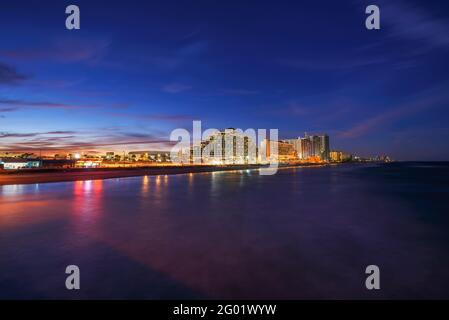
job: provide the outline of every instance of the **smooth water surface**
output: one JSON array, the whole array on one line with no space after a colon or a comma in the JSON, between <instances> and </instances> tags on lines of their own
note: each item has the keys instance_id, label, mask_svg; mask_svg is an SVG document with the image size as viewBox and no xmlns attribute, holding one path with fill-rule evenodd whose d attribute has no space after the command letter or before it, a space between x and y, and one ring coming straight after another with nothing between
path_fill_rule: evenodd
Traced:
<instances>
[{"instance_id":1,"label":"smooth water surface","mask_svg":"<svg viewBox=\"0 0 449 320\"><path fill-rule=\"evenodd\" d=\"M151 176L104 180L5 186L0 187L0 298L227 298L449 298L449 163L394 163L378 165L348 165L306 168L283 169L273 176L260 176L257 170L164 176ZM71 292L65 288L65 267L72 264L79 266L81 273L81 290ZM371 264L379 265L381 272L381 290L368 291L365 287L365 267Z\"/></svg>"}]
</instances>

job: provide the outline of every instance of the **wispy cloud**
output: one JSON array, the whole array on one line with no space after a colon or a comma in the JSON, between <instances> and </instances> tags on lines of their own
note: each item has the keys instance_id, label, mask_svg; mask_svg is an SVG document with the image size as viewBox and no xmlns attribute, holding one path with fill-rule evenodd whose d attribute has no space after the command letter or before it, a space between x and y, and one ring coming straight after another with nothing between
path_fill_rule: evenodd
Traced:
<instances>
[{"instance_id":1,"label":"wispy cloud","mask_svg":"<svg viewBox=\"0 0 449 320\"><path fill-rule=\"evenodd\" d=\"M429 109L438 107L443 102L447 102L447 96L441 96L437 95L428 96L409 103L406 103L365 119L350 128L339 133L339 137L344 138L357 138L365 135L380 129L386 125L412 115Z\"/></svg>"},{"instance_id":2,"label":"wispy cloud","mask_svg":"<svg viewBox=\"0 0 449 320\"><path fill-rule=\"evenodd\" d=\"M177 83L170 83L172 84L168 84L162 87L162 91L167 92L165 93L170 93L174 94L179 93L190 90L192 87L193 86Z\"/></svg>"},{"instance_id":3,"label":"wispy cloud","mask_svg":"<svg viewBox=\"0 0 449 320\"><path fill-rule=\"evenodd\" d=\"M194 41L178 49L177 54L180 57L188 57L197 56L203 53L207 50L209 44L205 41Z\"/></svg>"},{"instance_id":4,"label":"wispy cloud","mask_svg":"<svg viewBox=\"0 0 449 320\"><path fill-rule=\"evenodd\" d=\"M16 107L8 107L6 108L0 108L0 113L13 112L18 110L20 108Z\"/></svg>"},{"instance_id":5,"label":"wispy cloud","mask_svg":"<svg viewBox=\"0 0 449 320\"><path fill-rule=\"evenodd\" d=\"M281 65L293 68L308 70L326 71L331 70L341 71L342 70L349 70L371 66L376 65L384 64L388 60L380 57L361 57L353 59L344 58L340 58L333 56L325 58L309 58L285 59L281 59L277 61Z\"/></svg>"},{"instance_id":6,"label":"wispy cloud","mask_svg":"<svg viewBox=\"0 0 449 320\"><path fill-rule=\"evenodd\" d=\"M405 2L400 0L392 1L378 0L377 4L380 8L381 12L381 28L383 37L376 42L373 42L359 48L367 56L375 54L380 54L386 58L393 68L398 69L404 69L413 68L419 65L423 62L422 57L433 51L438 51L442 54L448 53L442 50L449 50L449 20L446 18L438 17L428 11L427 6L410 1ZM392 47L400 47L402 50L391 50Z\"/></svg>"},{"instance_id":7,"label":"wispy cloud","mask_svg":"<svg viewBox=\"0 0 449 320\"><path fill-rule=\"evenodd\" d=\"M194 119L194 117L189 115L179 115L161 114L154 114L150 115L143 115L143 118L146 119L164 120L167 121L188 121Z\"/></svg>"},{"instance_id":8,"label":"wispy cloud","mask_svg":"<svg viewBox=\"0 0 449 320\"><path fill-rule=\"evenodd\" d=\"M177 142L170 141L167 139L152 139L150 134L149 136L134 140L124 139L119 139L115 136L113 141L106 139L105 140L97 139L87 142L79 139L79 137L71 136L56 138L38 139L26 141L12 141L8 143L1 143L0 150L12 152L34 152L38 151L54 153L55 152L70 152L79 151L100 152L105 149L108 150L132 150L133 148L140 149L142 148L149 149L155 148L160 149L167 149Z\"/></svg>"},{"instance_id":9,"label":"wispy cloud","mask_svg":"<svg viewBox=\"0 0 449 320\"><path fill-rule=\"evenodd\" d=\"M61 134L74 134L78 132L74 131L50 131L45 133L46 134L50 134L54 135Z\"/></svg>"},{"instance_id":10,"label":"wispy cloud","mask_svg":"<svg viewBox=\"0 0 449 320\"><path fill-rule=\"evenodd\" d=\"M0 84L6 84L10 85L12 84L16 84L27 79L28 79L28 77L22 74L21 74L13 67L0 62Z\"/></svg>"},{"instance_id":11,"label":"wispy cloud","mask_svg":"<svg viewBox=\"0 0 449 320\"><path fill-rule=\"evenodd\" d=\"M383 1L380 3L382 20L386 25L385 30L390 30L390 36L398 38L407 39L420 42L421 46L424 45L429 48L444 47L449 47L449 21L433 16L421 7L410 2L398 1Z\"/></svg>"},{"instance_id":12,"label":"wispy cloud","mask_svg":"<svg viewBox=\"0 0 449 320\"><path fill-rule=\"evenodd\" d=\"M118 113L110 113L107 115L109 115L113 117L124 118L140 120L157 120L178 122L179 121L190 121L196 118L190 115L168 114L140 114Z\"/></svg>"},{"instance_id":13,"label":"wispy cloud","mask_svg":"<svg viewBox=\"0 0 449 320\"><path fill-rule=\"evenodd\" d=\"M190 41L171 50L165 50L148 55L149 54L142 55L139 50L133 53L129 53L132 57L133 61L139 61L144 63L148 63L154 66L164 69L175 69L188 63L196 59L206 52L208 48L208 43L205 41Z\"/></svg>"},{"instance_id":14,"label":"wispy cloud","mask_svg":"<svg viewBox=\"0 0 449 320\"><path fill-rule=\"evenodd\" d=\"M290 117L295 116L303 116L308 115L313 108L311 106L307 106L299 102L295 101L292 101L288 102L286 107L278 108L272 110L272 113L277 115Z\"/></svg>"},{"instance_id":15,"label":"wispy cloud","mask_svg":"<svg viewBox=\"0 0 449 320\"><path fill-rule=\"evenodd\" d=\"M103 39L70 38L70 41L66 39L63 38L51 40L38 47L24 47L0 51L0 57L23 61L38 61L42 60L47 61L68 63L73 62L78 62L82 61L95 64L101 60L105 55L110 44L110 40Z\"/></svg>"},{"instance_id":16,"label":"wispy cloud","mask_svg":"<svg viewBox=\"0 0 449 320\"><path fill-rule=\"evenodd\" d=\"M21 133L14 133L4 132L0 132L0 138L18 138L31 137L35 137L45 135L51 135L70 134L74 134L77 132L73 131L51 131L47 132L41 132Z\"/></svg>"},{"instance_id":17,"label":"wispy cloud","mask_svg":"<svg viewBox=\"0 0 449 320\"><path fill-rule=\"evenodd\" d=\"M256 90L238 89L223 89L219 91L219 95L238 96L256 95L260 93L260 92Z\"/></svg>"},{"instance_id":18,"label":"wispy cloud","mask_svg":"<svg viewBox=\"0 0 449 320\"><path fill-rule=\"evenodd\" d=\"M13 107L5 108L11 111L15 111L19 109L19 107L35 107L39 108L60 109L76 109L95 108L99 106L91 105L76 105L70 104L58 103L47 101L29 101L14 99L0 99L0 105L14 106Z\"/></svg>"}]
</instances>

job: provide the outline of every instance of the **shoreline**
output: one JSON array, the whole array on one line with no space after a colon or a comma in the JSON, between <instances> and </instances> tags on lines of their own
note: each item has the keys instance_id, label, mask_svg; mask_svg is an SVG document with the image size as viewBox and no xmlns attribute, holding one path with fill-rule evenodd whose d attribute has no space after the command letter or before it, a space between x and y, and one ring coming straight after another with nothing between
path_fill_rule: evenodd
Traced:
<instances>
[{"instance_id":1,"label":"shoreline","mask_svg":"<svg viewBox=\"0 0 449 320\"><path fill-rule=\"evenodd\" d=\"M4 172L0 173L0 186L6 185L29 184L60 182L67 182L93 180L132 177L151 175L168 175L194 173L199 173L225 171L252 170L267 167L263 165L226 165L222 166L204 165L190 165L188 166L166 166L154 167L132 168L106 168L84 169L77 168L75 169L41 169L30 171L24 171ZM326 164L300 164L280 165L278 169L297 167L306 167L327 166L332 164L324 163Z\"/></svg>"}]
</instances>

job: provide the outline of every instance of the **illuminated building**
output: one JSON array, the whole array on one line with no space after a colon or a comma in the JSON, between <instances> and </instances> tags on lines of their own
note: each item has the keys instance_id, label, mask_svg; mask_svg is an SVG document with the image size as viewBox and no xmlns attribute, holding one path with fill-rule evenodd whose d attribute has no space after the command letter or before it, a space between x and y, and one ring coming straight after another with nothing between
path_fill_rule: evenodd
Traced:
<instances>
[{"instance_id":1,"label":"illuminated building","mask_svg":"<svg viewBox=\"0 0 449 320\"><path fill-rule=\"evenodd\" d=\"M115 159L115 153L113 152L106 152L106 154L105 159L110 161Z\"/></svg>"},{"instance_id":2,"label":"illuminated building","mask_svg":"<svg viewBox=\"0 0 449 320\"><path fill-rule=\"evenodd\" d=\"M334 150L330 152L330 161L335 162L345 162L350 161L352 160L352 156L351 154L340 151L336 151Z\"/></svg>"},{"instance_id":3,"label":"illuminated building","mask_svg":"<svg viewBox=\"0 0 449 320\"><path fill-rule=\"evenodd\" d=\"M132 161L143 161L156 162L163 163L170 162L170 153L165 151L133 151L128 153L128 159Z\"/></svg>"},{"instance_id":4,"label":"illuminated building","mask_svg":"<svg viewBox=\"0 0 449 320\"><path fill-rule=\"evenodd\" d=\"M54 157L55 160L66 160L68 157L68 155L64 154L55 154Z\"/></svg>"},{"instance_id":5,"label":"illuminated building","mask_svg":"<svg viewBox=\"0 0 449 320\"><path fill-rule=\"evenodd\" d=\"M148 151L131 151L133 152L128 152L128 159L132 161L147 161L148 159Z\"/></svg>"},{"instance_id":6,"label":"illuminated building","mask_svg":"<svg viewBox=\"0 0 449 320\"><path fill-rule=\"evenodd\" d=\"M335 162L341 162L341 156L342 152L338 151L331 151L330 154L330 161Z\"/></svg>"},{"instance_id":7,"label":"illuminated building","mask_svg":"<svg viewBox=\"0 0 449 320\"><path fill-rule=\"evenodd\" d=\"M170 153L165 151L149 151L148 154L148 159L149 161L166 163L171 161L170 158Z\"/></svg>"},{"instance_id":8,"label":"illuminated building","mask_svg":"<svg viewBox=\"0 0 449 320\"><path fill-rule=\"evenodd\" d=\"M228 128L223 131L221 131L211 136L207 141L203 141L201 145L201 150L202 160L204 163L219 164L239 164L256 163L257 158L256 145L254 141L242 131L232 128Z\"/></svg>"},{"instance_id":9,"label":"illuminated building","mask_svg":"<svg viewBox=\"0 0 449 320\"><path fill-rule=\"evenodd\" d=\"M27 169L40 167L41 163L39 160L24 159L18 158L3 158L1 159L0 160L0 166L2 169L9 170Z\"/></svg>"},{"instance_id":10,"label":"illuminated building","mask_svg":"<svg viewBox=\"0 0 449 320\"><path fill-rule=\"evenodd\" d=\"M312 156L313 156L312 148L312 144L309 138L307 137L299 139L301 140L301 154L300 159L305 160L306 160Z\"/></svg>"},{"instance_id":11,"label":"illuminated building","mask_svg":"<svg viewBox=\"0 0 449 320\"><path fill-rule=\"evenodd\" d=\"M321 157L321 139L319 136L311 135L313 136L309 136L310 142L311 140L312 150L312 156L317 157Z\"/></svg>"},{"instance_id":12,"label":"illuminated building","mask_svg":"<svg viewBox=\"0 0 449 320\"><path fill-rule=\"evenodd\" d=\"M271 149L273 148L272 143L275 141L264 139L261 144L261 148L265 148L266 152L266 157L269 161L286 162L297 160L297 154L294 148L293 144L283 141L277 141L277 153L275 152L273 153Z\"/></svg>"},{"instance_id":13,"label":"illuminated building","mask_svg":"<svg viewBox=\"0 0 449 320\"><path fill-rule=\"evenodd\" d=\"M302 158L301 140L301 139L302 138L299 138L295 139L286 139L281 141L292 144L295 151L297 155L297 158L300 159Z\"/></svg>"},{"instance_id":14,"label":"illuminated building","mask_svg":"<svg viewBox=\"0 0 449 320\"><path fill-rule=\"evenodd\" d=\"M309 135L306 133L304 138L299 138L300 142L300 159L305 160L310 159L308 158L314 157L314 159L318 158L323 161L329 161L330 157L330 151L329 136L325 134L321 135Z\"/></svg>"},{"instance_id":15,"label":"illuminated building","mask_svg":"<svg viewBox=\"0 0 449 320\"><path fill-rule=\"evenodd\" d=\"M68 159L73 160L79 160L81 157L82 156L78 153L73 153L75 154L70 154L68 155Z\"/></svg>"},{"instance_id":16,"label":"illuminated building","mask_svg":"<svg viewBox=\"0 0 449 320\"><path fill-rule=\"evenodd\" d=\"M320 140L320 158L325 161L329 161L330 157L330 153L329 136L325 134L319 136Z\"/></svg>"},{"instance_id":17,"label":"illuminated building","mask_svg":"<svg viewBox=\"0 0 449 320\"><path fill-rule=\"evenodd\" d=\"M93 168L100 167L102 162L101 160L81 159L83 160L77 160L75 164L75 167L84 168Z\"/></svg>"}]
</instances>

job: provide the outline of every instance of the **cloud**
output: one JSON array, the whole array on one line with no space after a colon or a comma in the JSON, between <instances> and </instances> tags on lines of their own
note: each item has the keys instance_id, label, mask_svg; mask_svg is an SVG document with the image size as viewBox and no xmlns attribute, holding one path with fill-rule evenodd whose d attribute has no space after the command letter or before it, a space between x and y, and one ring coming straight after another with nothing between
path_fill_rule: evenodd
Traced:
<instances>
[{"instance_id":1,"label":"cloud","mask_svg":"<svg viewBox=\"0 0 449 320\"><path fill-rule=\"evenodd\" d=\"M183 45L170 51L160 52L152 56L148 56L148 55L136 57L134 58L148 62L158 67L169 69L174 69L181 66L186 64L197 58L208 50L208 43L204 41L194 41Z\"/></svg>"},{"instance_id":2,"label":"cloud","mask_svg":"<svg viewBox=\"0 0 449 320\"><path fill-rule=\"evenodd\" d=\"M0 133L0 138L16 138L29 137L33 137L37 135L36 133Z\"/></svg>"},{"instance_id":3,"label":"cloud","mask_svg":"<svg viewBox=\"0 0 449 320\"><path fill-rule=\"evenodd\" d=\"M14 99L0 99L0 105L15 106L4 109L10 109L11 111L15 111L22 107L35 107L39 108L60 109L78 109L95 108L99 106L79 105L74 105L70 104L58 103L46 101L29 101Z\"/></svg>"},{"instance_id":4,"label":"cloud","mask_svg":"<svg viewBox=\"0 0 449 320\"><path fill-rule=\"evenodd\" d=\"M0 108L0 113L13 112L18 110L20 108L16 107L8 107L6 108Z\"/></svg>"},{"instance_id":5,"label":"cloud","mask_svg":"<svg viewBox=\"0 0 449 320\"><path fill-rule=\"evenodd\" d=\"M173 84L169 84L162 87L162 91L166 92L167 93L174 93L174 94L186 91L191 89L192 87L192 86L176 83L171 83Z\"/></svg>"},{"instance_id":6,"label":"cloud","mask_svg":"<svg viewBox=\"0 0 449 320\"><path fill-rule=\"evenodd\" d=\"M44 135L51 135L70 134L74 134L77 132L73 131L51 131L47 132L43 132L23 133L16 133L0 132L0 138L15 138L34 137Z\"/></svg>"},{"instance_id":7,"label":"cloud","mask_svg":"<svg viewBox=\"0 0 449 320\"><path fill-rule=\"evenodd\" d=\"M190 115L185 115L157 114L138 114L116 113L109 113L110 116L115 117L132 119L141 120L154 120L171 121L175 122L182 121L190 121L196 118Z\"/></svg>"},{"instance_id":8,"label":"cloud","mask_svg":"<svg viewBox=\"0 0 449 320\"><path fill-rule=\"evenodd\" d=\"M150 139L133 140L123 140L112 142L108 142L96 141L88 142L77 140L68 141L66 142L52 139L44 140L25 141L6 143L2 143L0 150L11 152L34 152L38 151L47 152L71 152L83 150L87 150L91 151L95 149L104 149L106 146L110 150L120 146L120 149L130 149L131 145L134 148L145 145L145 148L150 149L150 146L161 146L167 148L173 146L176 142L171 141L164 139ZM95 150L97 153L102 151Z\"/></svg>"},{"instance_id":9,"label":"cloud","mask_svg":"<svg viewBox=\"0 0 449 320\"><path fill-rule=\"evenodd\" d=\"M393 1L385 1L380 4L382 21L386 24L385 30L390 30L390 37L406 39L414 41L418 41L429 49L434 48L449 47L449 21L435 17L418 6L414 5L409 2Z\"/></svg>"},{"instance_id":10,"label":"cloud","mask_svg":"<svg viewBox=\"0 0 449 320\"><path fill-rule=\"evenodd\" d=\"M101 131L79 131L59 130L40 132L22 132L18 133L12 132L0 132L0 150L11 152L34 152L41 151L45 154L80 152L80 151L102 153L109 151L140 149L150 149L169 150L176 142L169 141L166 133L153 130L150 132L127 131L123 132L117 129L102 135Z\"/></svg>"},{"instance_id":11,"label":"cloud","mask_svg":"<svg viewBox=\"0 0 449 320\"><path fill-rule=\"evenodd\" d=\"M27 77L19 73L18 73L16 69L12 67L0 62L0 84L9 84L7 85L15 84L24 80L28 79Z\"/></svg>"},{"instance_id":12,"label":"cloud","mask_svg":"<svg viewBox=\"0 0 449 320\"><path fill-rule=\"evenodd\" d=\"M177 55L181 57L188 57L197 56L203 53L207 50L208 46L208 43L204 41L196 41L188 44L182 47L178 50Z\"/></svg>"},{"instance_id":13,"label":"cloud","mask_svg":"<svg viewBox=\"0 0 449 320\"><path fill-rule=\"evenodd\" d=\"M75 131L50 131L48 132L44 133L46 134L74 134L78 132Z\"/></svg>"},{"instance_id":14,"label":"cloud","mask_svg":"<svg viewBox=\"0 0 449 320\"><path fill-rule=\"evenodd\" d=\"M411 1L404 1L378 0L377 4L380 9L381 29L378 33L379 37L365 45L355 48L355 51L348 51L352 47L347 45L344 49L346 53L342 54L337 51L323 52L317 56L307 56L287 57L276 60L279 65L302 70L323 71L334 71L338 72L345 71L353 71L365 68L373 69L379 67L388 67L398 69L407 69L416 67L425 61L418 58L435 49L444 55L449 47L449 20L445 17L439 17L427 9L425 4L419 5ZM366 1L357 1L358 9L365 8Z\"/></svg>"},{"instance_id":15,"label":"cloud","mask_svg":"<svg viewBox=\"0 0 449 320\"><path fill-rule=\"evenodd\" d=\"M71 37L70 41L66 39L55 39L46 43L42 46L38 47L32 47L18 48L11 50L4 50L0 51L0 57L23 61L47 61L69 63L82 61L95 64L103 58L107 51L110 45L110 41L106 39L95 39L75 38Z\"/></svg>"},{"instance_id":16,"label":"cloud","mask_svg":"<svg viewBox=\"0 0 449 320\"><path fill-rule=\"evenodd\" d=\"M80 84L85 80L84 78L80 78L80 79L67 80L57 79L34 79L28 83L29 85L43 87L48 87L54 89L63 89L70 88L76 86Z\"/></svg>"},{"instance_id":17,"label":"cloud","mask_svg":"<svg viewBox=\"0 0 449 320\"><path fill-rule=\"evenodd\" d=\"M370 66L383 64L389 61L385 58L381 58L377 57L373 58L367 57L362 57L350 59L346 58L340 58L333 56L332 57L316 58L285 59L278 60L278 64L285 66L299 69L310 70L326 71L331 70L349 70L366 67Z\"/></svg>"},{"instance_id":18,"label":"cloud","mask_svg":"<svg viewBox=\"0 0 449 320\"><path fill-rule=\"evenodd\" d=\"M147 133L129 132L123 132L125 133L121 133L121 135L126 137L133 138L145 138L147 139L151 137L151 135Z\"/></svg>"},{"instance_id":19,"label":"cloud","mask_svg":"<svg viewBox=\"0 0 449 320\"><path fill-rule=\"evenodd\" d=\"M439 103L443 102L448 97L435 95L430 97L420 99L415 102L405 104L373 116L362 121L350 128L344 131L339 133L339 137L346 138L357 138L365 135L379 129L384 126L411 115L417 113L439 106Z\"/></svg>"},{"instance_id":20,"label":"cloud","mask_svg":"<svg viewBox=\"0 0 449 320\"><path fill-rule=\"evenodd\" d=\"M173 69L177 67L183 63L182 59L175 57L165 57L167 56L159 57L157 56L151 57L146 56L142 58L145 62L148 62L153 65L161 68L168 69Z\"/></svg>"},{"instance_id":21,"label":"cloud","mask_svg":"<svg viewBox=\"0 0 449 320\"><path fill-rule=\"evenodd\" d=\"M224 89L220 91L220 94L224 95L235 96L242 96L251 95L255 95L259 94L259 91L254 90L240 89Z\"/></svg>"},{"instance_id":22,"label":"cloud","mask_svg":"<svg viewBox=\"0 0 449 320\"><path fill-rule=\"evenodd\" d=\"M313 108L300 103L295 101L291 101L293 102L289 102L286 108L284 108L274 111L278 114L290 117L293 116L304 116L310 114L310 110L313 110Z\"/></svg>"},{"instance_id":23,"label":"cloud","mask_svg":"<svg viewBox=\"0 0 449 320\"><path fill-rule=\"evenodd\" d=\"M193 119L195 117L193 117L189 115L179 115L159 114L154 114L152 115L143 115L143 118L146 119L164 120L167 121L188 121Z\"/></svg>"}]
</instances>

